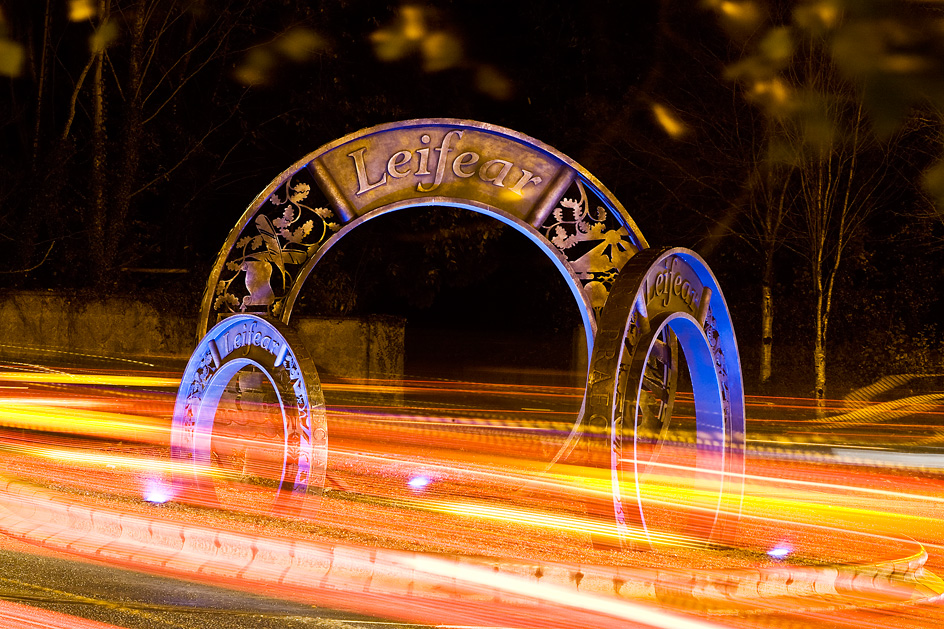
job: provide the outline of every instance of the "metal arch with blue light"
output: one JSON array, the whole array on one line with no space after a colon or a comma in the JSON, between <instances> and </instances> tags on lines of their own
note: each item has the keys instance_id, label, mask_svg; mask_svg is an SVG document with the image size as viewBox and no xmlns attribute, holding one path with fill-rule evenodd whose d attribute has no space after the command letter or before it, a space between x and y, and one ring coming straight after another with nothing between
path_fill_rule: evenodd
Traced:
<instances>
[{"instance_id":1,"label":"metal arch with blue light","mask_svg":"<svg viewBox=\"0 0 944 629\"><path fill-rule=\"evenodd\" d=\"M696 420L696 471L700 475L701 489L714 497L712 504L704 506L692 533L706 540L727 540L740 513L743 488L745 432L744 397L738 348L728 308L714 274L696 253L681 247L641 251L623 268L600 315L597 340L591 356L586 398L585 423L589 448L608 453L614 511L619 537L625 542L652 543L642 487L656 456L644 459L639 444L646 439L656 441L656 454L663 443L671 414L655 415L654 427L646 425L647 396L668 399L675 391L653 391L653 384L644 382L653 365L670 364L676 369L680 350L686 357L693 392ZM631 486L635 494L635 509L625 509L622 499L623 487ZM632 456L626 456L626 434L632 438Z\"/></svg>"},{"instance_id":2,"label":"metal arch with blue light","mask_svg":"<svg viewBox=\"0 0 944 629\"><path fill-rule=\"evenodd\" d=\"M176 464L175 492L184 498L189 497L212 504L217 500L213 480L216 473L212 464L212 444L216 412L227 385L241 369L253 368L261 372L276 394L282 425L282 463L275 479L277 487L274 509L281 513L293 513L302 508L307 498L323 490L327 458L327 430L323 394L314 365L303 346L292 332L279 321L248 314L239 314L228 317L212 328L201 340L186 367L177 396L171 429L171 455Z\"/></svg>"},{"instance_id":3,"label":"metal arch with blue light","mask_svg":"<svg viewBox=\"0 0 944 629\"><path fill-rule=\"evenodd\" d=\"M591 368L581 413L552 464L567 458L579 439L594 440L593 421L604 417L613 453L623 436L612 407L601 415L591 402L601 381L596 373L600 342L611 343L609 326L599 333L597 323L627 314L614 305L639 284L626 288L642 260L653 256L630 214L599 181L573 160L539 141L509 129L473 121L449 119L420 119L371 127L336 140L303 157L273 180L252 202L228 236L214 264L202 300L197 332L201 340L212 322L254 313L289 323L300 290L326 252L360 224L386 213L419 206L453 206L490 215L525 235L542 250L563 275L580 310ZM683 351L692 352L699 364L707 361L702 347L690 340L691 317L675 316L660 325L659 337L649 342L647 359L657 345L665 355L677 352L677 339L682 339ZM735 471L730 462L743 458L743 401L732 407L728 399L723 421L703 418L706 429L724 424L724 473ZM719 354L712 345L712 361L727 355L727 371L737 374L735 388L740 392L740 366L729 315L713 300L714 318L721 312L720 324L704 337L724 348ZM615 512L621 533L627 530L619 491L626 472L622 454L611 456ZM692 275L721 298L716 282L699 257L677 250L676 260L695 260ZM674 395L676 372L668 359L659 374L648 374ZM618 361L608 365L610 380L617 381L627 366ZM671 403L660 406L661 421L671 415ZM731 386L719 374L719 386ZM627 276L627 263L634 271Z\"/></svg>"},{"instance_id":4,"label":"metal arch with blue light","mask_svg":"<svg viewBox=\"0 0 944 629\"><path fill-rule=\"evenodd\" d=\"M332 142L303 157L273 180L249 206L227 238L215 262L203 296L197 334L199 339L216 318L235 312L264 312L288 323L300 289L325 252L361 223L391 211L426 205L454 206L487 214L515 228L540 247L566 279L580 308L588 346L592 349L598 311L622 265L648 244L628 212L608 190L579 164L549 146L510 129L467 120L422 119L370 127Z\"/></svg>"}]
</instances>

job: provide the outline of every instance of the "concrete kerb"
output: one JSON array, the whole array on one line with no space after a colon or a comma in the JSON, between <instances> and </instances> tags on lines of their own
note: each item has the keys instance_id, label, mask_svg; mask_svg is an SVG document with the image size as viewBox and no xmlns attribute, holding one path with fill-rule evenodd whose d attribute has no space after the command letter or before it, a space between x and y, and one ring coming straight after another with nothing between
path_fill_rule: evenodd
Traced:
<instances>
[{"instance_id":1,"label":"concrete kerb","mask_svg":"<svg viewBox=\"0 0 944 629\"><path fill-rule=\"evenodd\" d=\"M197 525L185 525L68 502L65 496L16 481L0 479L0 528L11 535L33 543L100 559L112 558L155 567L183 575L198 574L256 584L276 584L304 590L325 589L453 599L531 603L526 596L414 569L420 554L392 550L279 539ZM775 599L864 594L882 595L903 602L926 602L944 597L944 581L924 569L928 554L916 544L918 550L910 556L864 565L787 566L721 571L669 570L654 571L621 567L544 564L453 556L436 556L458 576L464 566L482 568L532 584L551 584L587 594L639 601L656 601L694 607L714 607Z\"/></svg>"}]
</instances>

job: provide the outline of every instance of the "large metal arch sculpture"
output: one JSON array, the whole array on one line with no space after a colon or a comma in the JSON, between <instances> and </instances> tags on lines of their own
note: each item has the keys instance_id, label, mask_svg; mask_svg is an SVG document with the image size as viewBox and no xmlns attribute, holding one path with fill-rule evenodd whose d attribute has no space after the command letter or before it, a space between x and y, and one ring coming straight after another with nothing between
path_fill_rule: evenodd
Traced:
<instances>
[{"instance_id":1,"label":"large metal arch sculpture","mask_svg":"<svg viewBox=\"0 0 944 629\"><path fill-rule=\"evenodd\" d=\"M573 287L587 332L588 347L592 347L596 321L593 309L600 309L621 266L647 243L629 213L595 177L567 156L526 135L494 125L454 119L422 119L372 127L341 138L310 153L284 171L257 196L229 234L213 266L202 300L197 335L200 339L215 318L234 312L264 312L289 323L294 303L305 280L325 252L360 223L386 212L418 205L446 205L480 211L509 224L541 247Z\"/></svg>"},{"instance_id":2,"label":"large metal arch sculpture","mask_svg":"<svg viewBox=\"0 0 944 629\"><path fill-rule=\"evenodd\" d=\"M608 435L617 530L622 539L631 540L620 495L628 475L620 449L626 403L641 396L638 384L627 390L626 372L641 359L645 364L655 345L677 353L680 338L683 350L694 354L701 374L705 361L718 359L719 352L704 353L705 343L720 338L728 372L737 371L737 379L722 382L721 370L711 367L720 388L728 386L728 398L740 396L741 403L720 406L706 402L702 412L705 431L719 437L724 464L705 471L733 478L726 487L738 485L743 472L743 395L737 351L727 308L713 275L695 254L678 248L671 256L686 263L690 276L700 283L704 318L680 312L657 319L656 338L633 337L632 326L642 321L647 308L637 289L658 264L630 214L598 180L569 157L526 135L490 124L456 119L422 119L370 127L325 145L302 158L279 175L254 199L228 236L212 268L201 303L197 336L203 344L209 327L232 317L255 315L288 326L300 290L326 252L359 225L385 213L418 206L452 206L490 215L523 233L545 253L567 281L582 316L590 365L583 407L567 441L552 463L565 459L580 437L592 443L595 433ZM623 383L604 408L593 403L603 379L597 373L604 364L609 380ZM668 367L662 372L663 388L674 393L676 372ZM709 330L707 321L721 318L723 325ZM637 518L645 530L645 518L640 501ZM602 339L608 358L604 362L598 346ZM180 457L196 460L197 452L183 452ZM710 522L719 522L720 500ZM174 431L181 432L182 423L175 414ZM184 378L178 400L189 385ZM647 259L645 274L636 268ZM629 263L633 272L626 275L623 268ZM605 336L597 326L606 322ZM671 403L660 412L671 414ZM642 306L618 306L627 301Z\"/></svg>"}]
</instances>

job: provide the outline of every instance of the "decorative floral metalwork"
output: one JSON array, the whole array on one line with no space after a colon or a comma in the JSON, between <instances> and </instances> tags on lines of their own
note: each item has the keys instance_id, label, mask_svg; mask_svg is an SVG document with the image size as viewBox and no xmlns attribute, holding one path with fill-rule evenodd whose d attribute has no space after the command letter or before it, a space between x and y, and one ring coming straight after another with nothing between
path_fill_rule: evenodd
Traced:
<instances>
[{"instance_id":1,"label":"decorative floral metalwork","mask_svg":"<svg viewBox=\"0 0 944 629\"><path fill-rule=\"evenodd\" d=\"M628 230L598 201L595 211L591 210L586 188L578 178L576 184L579 198L564 197L559 201L558 206L544 224L542 228L547 239L562 251L570 263L597 313L605 302L616 276L623 266L638 250L631 239Z\"/></svg>"},{"instance_id":2,"label":"decorative floral metalwork","mask_svg":"<svg viewBox=\"0 0 944 629\"><path fill-rule=\"evenodd\" d=\"M297 181L303 177L304 170L287 180L282 189L284 194L274 193L267 200L274 208L263 206L255 216L253 221L245 226L226 263L224 272L215 289L214 308L217 312L266 312L276 316L280 314L285 295L295 281L297 272L305 263L340 226L332 210L324 206L316 207L304 203L315 188L310 181ZM273 288L273 274L278 283Z\"/></svg>"},{"instance_id":3,"label":"decorative floral metalwork","mask_svg":"<svg viewBox=\"0 0 944 629\"><path fill-rule=\"evenodd\" d=\"M729 382L727 362L725 354L724 340L721 333L718 329L717 323L714 315L709 307L707 316L704 325L704 330L710 346L721 389L722 401L725 416L729 417L731 413L730 395L728 383Z\"/></svg>"},{"instance_id":4,"label":"decorative floral metalwork","mask_svg":"<svg viewBox=\"0 0 944 629\"><path fill-rule=\"evenodd\" d=\"M194 441L194 433L196 429L195 407L199 402L203 395L208 382L216 371L216 366L213 360L211 352L207 349L195 365L194 379L190 382L187 390L185 403L182 436L182 442L185 452L192 448Z\"/></svg>"}]
</instances>

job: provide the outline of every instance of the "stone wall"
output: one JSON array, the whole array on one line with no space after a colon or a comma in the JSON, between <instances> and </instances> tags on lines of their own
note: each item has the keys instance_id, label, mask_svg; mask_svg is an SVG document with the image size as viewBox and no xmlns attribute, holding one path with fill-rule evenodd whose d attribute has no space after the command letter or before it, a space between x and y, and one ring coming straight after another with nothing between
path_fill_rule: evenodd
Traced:
<instances>
[{"instance_id":1,"label":"stone wall","mask_svg":"<svg viewBox=\"0 0 944 629\"><path fill-rule=\"evenodd\" d=\"M51 362L66 360L70 363L94 361L96 357L120 358L153 361L186 362L195 345L196 316L183 317L158 310L152 305L139 301L117 297L100 300L72 298L55 293L37 292L11 292L0 297L0 356L8 360ZM293 320L290 325L295 329L310 352L322 376L398 379L403 376L405 321L399 318L378 316L359 319L310 318Z\"/></svg>"},{"instance_id":2,"label":"stone wall","mask_svg":"<svg viewBox=\"0 0 944 629\"><path fill-rule=\"evenodd\" d=\"M327 318L307 318L293 319L290 324L301 338L316 364L320 374L335 376L378 379L399 379L403 377L404 365L405 320L396 317L373 316L364 318L335 319Z\"/></svg>"},{"instance_id":3,"label":"stone wall","mask_svg":"<svg viewBox=\"0 0 944 629\"><path fill-rule=\"evenodd\" d=\"M0 301L0 344L4 357L49 355L52 359L86 355L89 359L98 356L152 359L187 359L195 344L194 335L197 318L187 319L160 312L150 304L122 298L90 300L42 292L15 292L4 294Z\"/></svg>"}]
</instances>

